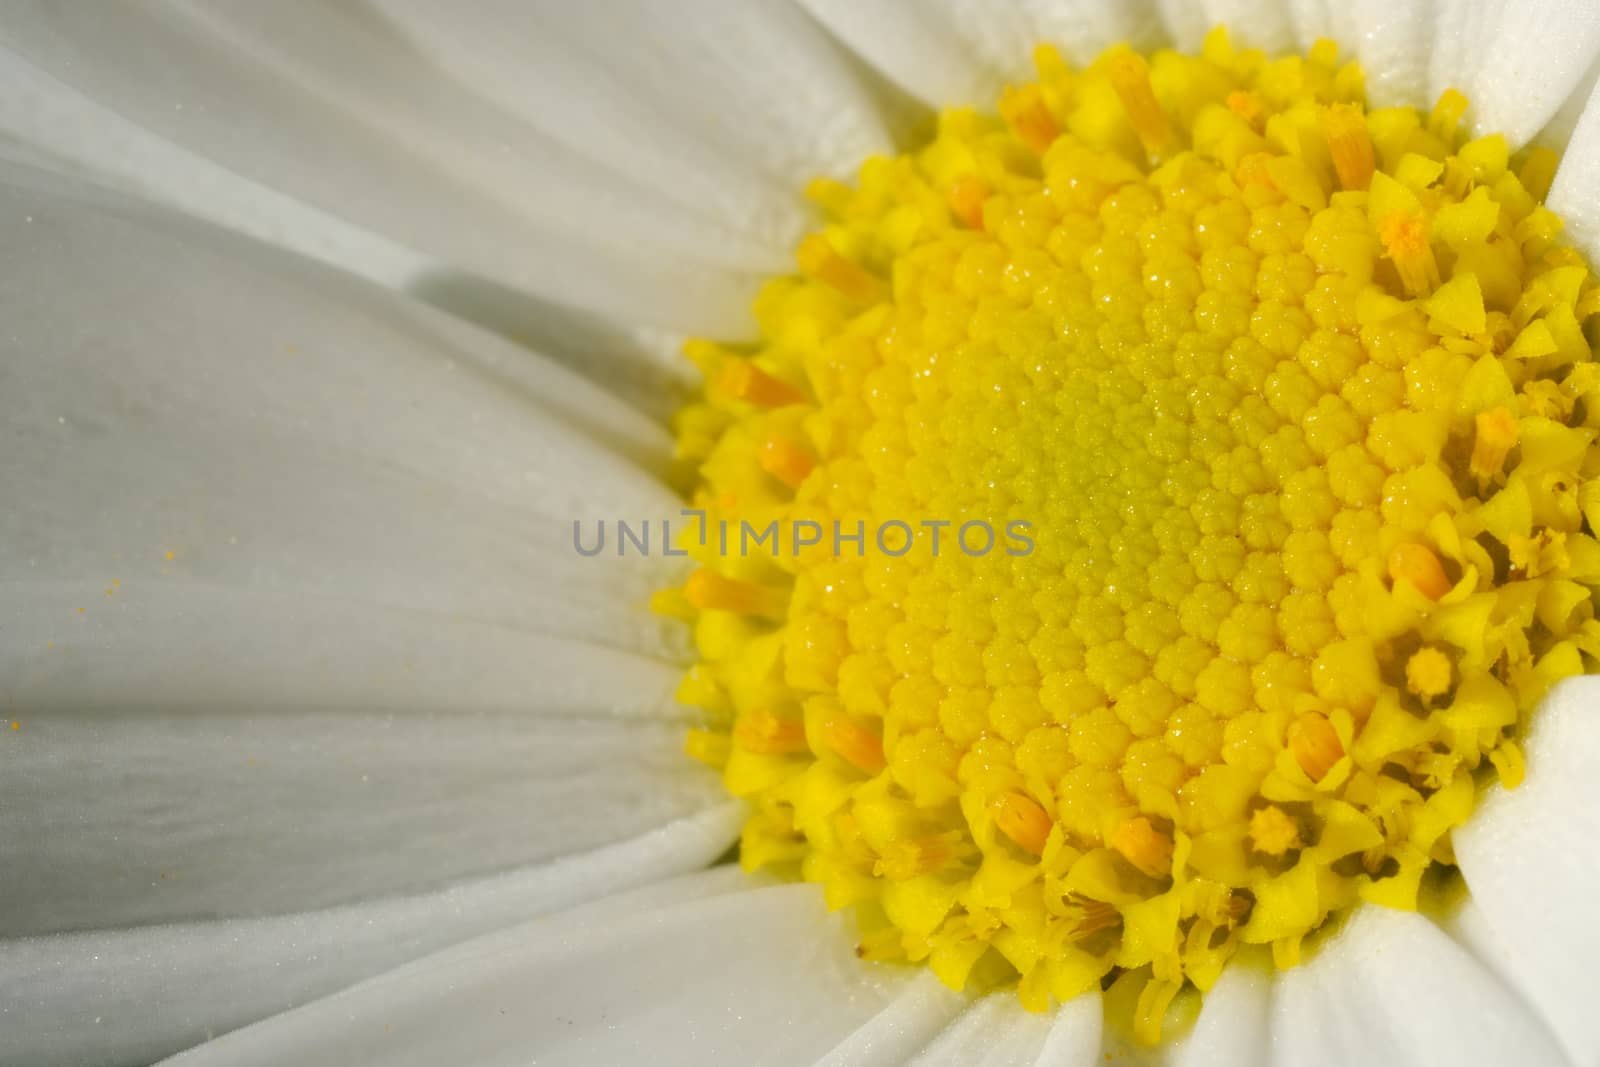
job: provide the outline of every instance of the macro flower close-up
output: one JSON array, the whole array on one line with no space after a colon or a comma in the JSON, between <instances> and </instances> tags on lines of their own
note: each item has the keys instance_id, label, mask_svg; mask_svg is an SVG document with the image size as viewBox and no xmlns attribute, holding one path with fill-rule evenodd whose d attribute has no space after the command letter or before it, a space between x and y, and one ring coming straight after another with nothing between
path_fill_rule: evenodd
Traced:
<instances>
[{"instance_id":1,"label":"macro flower close-up","mask_svg":"<svg viewBox=\"0 0 1600 1067\"><path fill-rule=\"evenodd\" d=\"M1587 0L723 0L219 2L0 0L0 428L0 1065L725 1064L1335 1067L1375 1064L1600 1067L1590 963L1600 954L1600 441L1600 10Z\"/></svg>"}]
</instances>

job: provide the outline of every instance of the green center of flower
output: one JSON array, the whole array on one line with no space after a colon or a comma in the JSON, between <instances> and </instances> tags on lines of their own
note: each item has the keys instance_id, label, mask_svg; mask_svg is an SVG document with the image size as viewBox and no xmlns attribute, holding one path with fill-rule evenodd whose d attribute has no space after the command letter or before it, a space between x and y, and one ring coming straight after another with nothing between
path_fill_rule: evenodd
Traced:
<instances>
[{"instance_id":1,"label":"green center of flower","mask_svg":"<svg viewBox=\"0 0 1600 1067\"><path fill-rule=\"evenodd\" d=\"M752 804L741 859L823 883L831 905L858 907L864 957L926 962L954 988L1015 982L1029 1008L1115 985L1139 1039L1155 1042L1179 992L1208 989L1232 955L1252 944L1291 967L1305 936L1360 899L1412 909L1429 867L1451 863L1449 831L1468 817L1483 782L1521 778L1517 737L1544 692L1600 652L1597 458L1600 376L1581 326L1600 299L1582 259L1556 241L1561 221L1540 204L1555 158L1536 150L1514 167L1502 137L1457 140L1465 99L1452 91L1427 115L1405 107L1364 112L1361 71L1326 44L1281 60L1235 50L1218 31L1198 56L1113 49L1082 71L1041 48L1038 82L1007 91L999 116L947 110L931 143L901 158L868 160L855 187L820 181L811 190L832 221L799 247L800 276L772 281L756 303L764 339L748 352L692 343L708 386L679 417L680 449L700 470L693 504L707 515L694 576L657 605L694 623L699 658L679 697L708 711L688 746Z\"/></svg>"}]
</instances>

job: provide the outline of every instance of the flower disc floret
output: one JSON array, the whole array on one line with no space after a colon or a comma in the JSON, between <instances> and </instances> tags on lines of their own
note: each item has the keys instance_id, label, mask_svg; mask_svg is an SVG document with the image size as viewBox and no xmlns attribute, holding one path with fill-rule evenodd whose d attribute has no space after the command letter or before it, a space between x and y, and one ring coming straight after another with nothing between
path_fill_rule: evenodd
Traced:
<instances>
[{"instance_id":1,"label":"flower disc floret","mask_svg":"<svg viewBox=\"0 0 1600 1067\"><path fill-rule=\"evenodd\" d=\"M1432 111L1365 108L1361 71L1328 45L1271 61L1214 33L1198 56L1113 49L1080 71L1041 48L1038 81L1008 90L994 115L952 108L917 152L867 161L854 185L818 180L809 190L830 221L799 246L797 275L768 283L755 305L762 340L744 350L693 342L707 387L679 416L680 453L699 472L691 503L704 514L694 577L658 602L693 623L699 659L679 694L707 714L688 747L752 805L740 857L821 883L832 906L858 909L864 957L925 963L954 988L1014 983L1030 1009L1106 986L1139 1038L1152 1042L1249 945L1292 966L1306 937L1359 900L1412 909L1486 781L1521 777L1519 738L1543 693L1600 654L1592 596L1600 579L1599 376L1584 330L1600 292L1542 200L1553 162L1540 149L1514 160L1501 137L1460 138L1464 98L1448 92ZM778 537L739 553L705 531L776 524Z\"/></svg>"}]
</instances>

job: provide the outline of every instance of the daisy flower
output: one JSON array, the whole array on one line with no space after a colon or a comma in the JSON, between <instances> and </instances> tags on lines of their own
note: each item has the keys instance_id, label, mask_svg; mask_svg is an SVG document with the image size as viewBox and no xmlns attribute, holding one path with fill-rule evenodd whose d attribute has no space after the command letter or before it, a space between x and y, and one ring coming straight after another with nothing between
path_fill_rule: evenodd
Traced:
<instances>
[{"instance_id":1,"label":"daisy flower","mask_svg":"<svg viewBox=\"0 0 1600 1067\"><path fill-rule=\"evenodd\" d=\"M1600 17L1587 3L1084 0L540 4L379 0L360 5L12 4L0 19L0 228L5 233L0 665L0 1064L556 1063L1597 1064L1586 962L1600 952L1600 738L1587 671L1600 659L1595 255L1599 253Z\"/></svg>"}]
</instances>

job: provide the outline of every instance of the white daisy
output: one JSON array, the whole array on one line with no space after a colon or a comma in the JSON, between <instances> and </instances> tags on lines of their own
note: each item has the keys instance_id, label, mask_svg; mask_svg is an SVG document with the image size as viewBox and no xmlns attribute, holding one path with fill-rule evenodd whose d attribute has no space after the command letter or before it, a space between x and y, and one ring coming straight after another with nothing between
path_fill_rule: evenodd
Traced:
<instances>
[{"instance_id":1,"label":"white daisy","mask_svg":"<svg viewBox=\"0 0 1600 1067\"><path fill-rule=\"evenodd\" d=\"M1592 261L1600 252L1600 106L1589 106L1600 55L1600 13L1584 2L1289 3L1071 1L540 5L379 0L367 6L14 4L0 16L4 340L0 660L0 1064L134 1064L182 1053L181 1063L1098 1063L1105 1054L1164 1064L1600 1063L1585 963L1599 952L1600 741L1590 680L1563 684L1534 716L1522 788L1492 793L1453 840L1469 899L1435 916L1363 906L1302 966L1271 974L1244 961L1224 971L1185 1034L1153 1050L1126 1048L1094 989L1038 1014L1010 992L956 994L924 970L861 963L855 926L812 886L747 875L725 862L747 812L682 746L699 714L673 700L691 649L680 625L641 606L683 574L661 557L583 561L572 553L572 520L677 514L667 418L694 384L673 350L680 335L750 338L749 299L815 222L797 191L814 174L848 177L865 157L906 145L934 106L987 106L1045 40L1082 65L1116 42L1196 51L1213 24L1274 55L1332 39L1364 65L1372 103L1425 107L1451 86L1468 94L1474 130L1563 151L1547 202Z\"/></svg>"}]
</instances>

